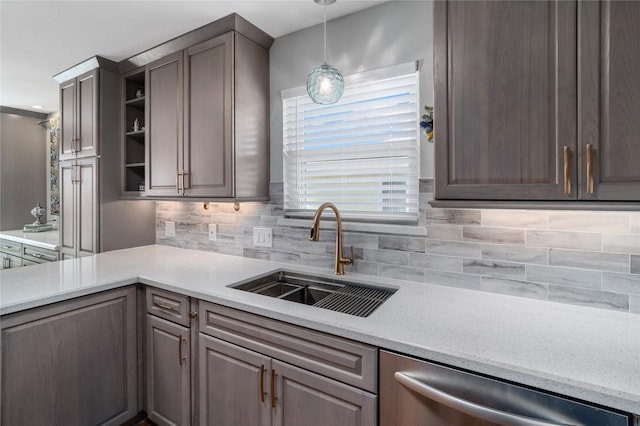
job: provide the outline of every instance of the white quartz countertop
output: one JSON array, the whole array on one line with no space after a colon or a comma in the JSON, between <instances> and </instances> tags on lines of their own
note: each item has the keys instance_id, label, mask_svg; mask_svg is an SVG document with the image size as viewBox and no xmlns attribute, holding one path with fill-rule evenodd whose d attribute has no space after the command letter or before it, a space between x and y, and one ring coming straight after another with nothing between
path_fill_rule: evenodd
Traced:
<instances>
[{"instance_id":1,"label":"white quartz countertop","mask_svg":"<svg viewBox=\"0 0 640 426\"><path fill-rule=\"evenodd\" d=\"M397 292L369 317L361 318L245 292L226 287L282 269L307 273L319 273L332 278L331 271L163 246L148 246L104 253L94 256L15 269L0 271L0 316L26 309L139 282L377 346L426 359L473 371L633 413L640 414L640 315L526 299L434 285L406 282L355 274L344 275L347 279L397 288Z\"/></svg>"},{"instance_id":2,"label":"white quartz countertop","mask_svg":"<svg viewBox=\"0 0 640 426\"><path fill-rule=\"evenodd\" d=\"M24 232L21 230L12 230L8 231L0 231L0 238L43 248L58 251L60 250L59 239L59 231L55 230L42 232Z\"/></svg>"}]
</instances>

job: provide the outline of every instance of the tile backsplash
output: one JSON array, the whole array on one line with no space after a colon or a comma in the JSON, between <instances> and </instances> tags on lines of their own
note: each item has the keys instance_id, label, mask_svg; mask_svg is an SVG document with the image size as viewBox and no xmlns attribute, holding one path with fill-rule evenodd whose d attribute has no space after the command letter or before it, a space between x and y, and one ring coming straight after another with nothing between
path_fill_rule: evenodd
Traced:
<instances>
[{"instance_id":1,"label":"tile backsplash","mask_svg":"<svg viewBox=\"0 0 640 426\"><path fill-rule=\"evenodd\" d=\"M354 245L356 265L346 267L346 271L476 290L640 314L640 212L555 211L529 210L455 209L431 208L428 202L432 199L431 181L423 181L421 185L419 226L412 232L401 226L395 235L392 227L369 227L367 231L344 229L344 246ZM239 211L235 212L231 203L210 203L208 211L201 202L156 202L156 241L160 244L288 263L318 266L332 270L335 252L335 231L322 227L319 243L307 241L310 223L284 219L282 183L271 183L271 201L264 203L242 203ZM253 247L253 227L267 227L273 229L273 248ZM176 222L176 237L166 237L164 230L166 220ZM217 224L217 241L208 241L208 226L211 222Z\"/></svg>"}]
</instances>

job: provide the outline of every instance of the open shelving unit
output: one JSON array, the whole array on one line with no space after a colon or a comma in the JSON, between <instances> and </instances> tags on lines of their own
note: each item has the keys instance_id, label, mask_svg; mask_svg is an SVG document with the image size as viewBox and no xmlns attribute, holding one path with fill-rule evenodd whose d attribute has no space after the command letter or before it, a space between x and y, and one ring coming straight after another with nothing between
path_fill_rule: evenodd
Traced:
<instances>
[{"instance_id":1,"label":"open shelving unit","mask_svg":"<svg viewBox=\"0 0 640 426\"><path fill-rule=\"evenodd\" d=\"M123 130L124 134L123 141L123 194L129 196L144 196L145 172L145 96L146 92L144 67L131 71L123 76L123 99L124 103L123 114ZM139 128L133 127L137 119Z\"/></svg>"}]
</instances>

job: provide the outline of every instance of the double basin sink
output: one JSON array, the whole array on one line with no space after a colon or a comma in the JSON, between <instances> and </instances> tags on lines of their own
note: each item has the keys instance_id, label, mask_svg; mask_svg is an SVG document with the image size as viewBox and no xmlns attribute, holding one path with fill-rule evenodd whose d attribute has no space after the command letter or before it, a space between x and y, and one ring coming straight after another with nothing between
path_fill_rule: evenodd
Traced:
<instances>
[{"instance_id":1,"label":"double basin sink","mask_svg":"<svg viewBox=\"0 0 640 426\"><path fill-rule=\"evenodd\" d=\"M236 289L285 300L340 312L363 317L368 316L393 294L397 290L360 283L354 283L346 280L321 277L284 271L279 271L245 283L231 286Z\"/></svg>"}]
</instances>

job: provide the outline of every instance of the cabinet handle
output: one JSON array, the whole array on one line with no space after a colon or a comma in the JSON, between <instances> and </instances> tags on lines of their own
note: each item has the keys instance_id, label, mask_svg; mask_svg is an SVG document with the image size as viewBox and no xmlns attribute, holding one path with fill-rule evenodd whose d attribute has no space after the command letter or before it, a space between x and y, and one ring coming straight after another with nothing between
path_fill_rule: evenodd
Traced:
<instances>
[{"instance_id":1,"label":"cabinet handle","mask_svg":"<svg viewBox=\"0 0 640 426\"><path fill-rule=\"evenodd\" d=\"M593 144L586 144L587 156L586 172L587 176L587 193L593 194L593 171L594 155Z\"/></svg>"},{"instance_id":2,"label":"cabinet handle","mask_svg":"<svg viewBox=\"0 0 640 426\"><path fill-rule=\"evenodd\" d=\"M189 318L192 319L196 318L198 314L198 313L194 311L190 311L189 314Z\"/></svg>"},{"instance_id":3,"label":"cabinet handle","mask_svg":"<svg viewBox=\"0 0 640 426\"><path fill-rule=\"evenodd\" d=\"M6 257L4 257L3 260L3 264L2 268L5 269L9 269L11 266L11 262L10 258Z\"/></svg>"},{"instance_id":4,"label":"cabinet handle","mask_svg":"<svg viewBox=\"0 0 640 426\"><path fill-rule=\"evenodd\" d=\"M173 307L171 305L165 304L158 302L153 302L153 305L163 310L167 310L168 311L173 312L175 311Z\"/></svg>"},{"instance_id":5,"label":"cabinet handle","mask_svg":"<svg viewBox=\"0 0 640 426\"><path fill-rule=\"evenodd\" d=\"M534 418L517 415L475 403L450 394L418 380L407 373L401 372L395 372L394 377L401 385L431 400L473 417L487 420L493 423L514 425L515 426L559 426L564 424L556 423Z\"/></svg>"},{"instance_id":6,"label":"cabinet handle","mask_svg":"<svg viewBox=\"0 0 640 426\"><path fill-rule=\"evenodd\" d=\"M276 374L274 369L272 369L271 372L271 407L275 409L276 404L275 387L275 380Z\"/></svg>"},{"instance_id":7,"label":"cabinet handle","mask_svg":"<svg viewBox=\"0 0 640 426\"><path fill-rule=\"evenodd\" d=\"M176 173L176 187L177 193L179 196L180 192L180 178L181 174L179 170Z\"/></svg>"},{"instance_id":8,"label":"cabinet handle","mask_svg":"<svg viewBox=\"0 0 640 426\"><path fill-rule=\"evenodd\" d=\"M12 247L7 245L5 245L1 248L8 250L12 249Z\"/></svg>"},{"instance_id":9,"label":"cabinet handle","mask_svg":"<svg viewBox=\"0 0 640 426\"><path fill-rule=\"evenodd\" d=\"M570 157L571 155L569 146L564 146L564 194L569 195L571 194L571 180L570 173L571 175L570 162Z\"/></svg>"},{"instance_id":10,"label":"cabinet handle","mask_svg":"<svg viewBox=\"0 0 640 426\"><path fill-rule=\"evenodd\" d=\"M260 365L260 376L259 383L260 389L259 389L261 401L263 403L265 402L265 398L264 385L264 379L265 369L264 365Z\"/></svg>"},{"instance_id":11,"label":"cabinet handle","mask_svg":"<svg viewBox=\"0 0 640 426\"><path fill-rule=\"evenodd\" d=\"M181 334L179 337L179 365L182 366L183 361L187 359L182 355L182 342L185 340Z\"/></svg>"},{"instance_id":12,"label":"cabinet handle","mask_svg":"<svg viewBox=\"0 0 640 426\"><path fill-rule=\"evenodd\" d=\"M183 172L182 175L182 195L185 195L186 187L185 179L188 174L189 173Z\"/></svg>"}]
</instances>

